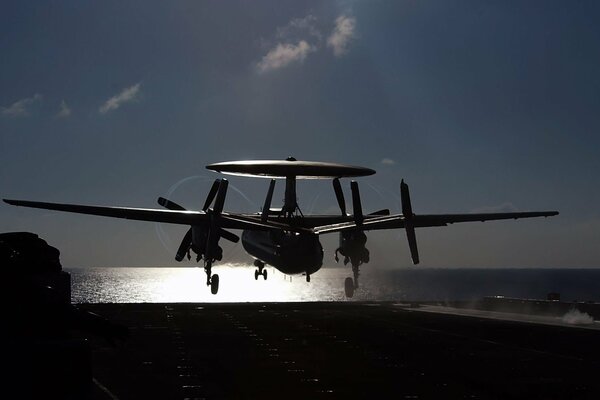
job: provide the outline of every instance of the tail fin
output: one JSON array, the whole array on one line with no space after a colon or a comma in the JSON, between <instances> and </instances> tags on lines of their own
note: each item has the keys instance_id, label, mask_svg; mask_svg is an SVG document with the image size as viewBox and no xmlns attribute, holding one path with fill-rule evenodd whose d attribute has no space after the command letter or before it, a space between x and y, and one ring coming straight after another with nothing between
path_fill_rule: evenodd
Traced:
<instances>
[{"instance_id":1,"label":"tail fin","mask_svg":"<svg viewBox=\"0 0 600 400\"><path fill-rule=\"evenodd\" d=\"M413 215L408 185L402 180L400 186L402 208L402 212L404 217L404 224L412 260L415 265L419 263L418 246L417 248L416 236L413 221Z\"/></svg>"},{"instance_id":2,"label":"tail fin","mask_svg":"<svg viewBox=\"0 0 600 400\"><path fill-rule=\"evenodd\" d=\"M268 218L270 210L272 198L276 181L275 179L272 179L270 183L266 198L265 199L264 205L262 210L261 219L262 222L266 222Z\"/></svg>"}]
</instances>

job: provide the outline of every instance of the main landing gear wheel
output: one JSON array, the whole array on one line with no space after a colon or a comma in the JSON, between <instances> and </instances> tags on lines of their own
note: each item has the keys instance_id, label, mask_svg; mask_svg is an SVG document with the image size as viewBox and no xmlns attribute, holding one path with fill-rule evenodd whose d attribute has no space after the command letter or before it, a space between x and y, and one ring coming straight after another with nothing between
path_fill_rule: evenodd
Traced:
<instances>
[{"instance_id":1,"label":"main landing gear wheel","mask_svg":"<svg viewBox=\"0 0 600 400\"><path fill-rule=\"evenodd\" d=\"M263 276L264 280L267 280L267 271L266 269L261 272L258 271L260 270L255 270L254 277L255 275L255 280L259 280L258 279L259 276Z\"/></svg>"},{"instance_id":2,"label":"main landing gear wheel","mask_svg":"<svg viewBox=\"0 0 600 400\"><path fill-rule=\"evenodd\" d=\"M345 293L346 297L351 298L353 297L355 287L353 279L351 277L347 277L345 280Z\"/></svg>"},{"instance_id":3,"label":"main landing gear wheel","mask_svg":"<svg viewBox=\"0 0 600 400\"><path fill-rule=\"evenodd\" d=\"M211 289L211 293L214 295L216 295L218 291L219 287L219 276L218 274L214 274L213 276L212 274L210 285Z\"/></svg>"},{"instance_id":4,"label":"main landing gear wheel","mask_svg":"<svg viewBox=\"0 0 600 400\"><path fill-rule=\"evenodd\" d=\"M258 277L262 275L265 281L266 279L267 281L267 270L264 269L265 265L265 264L258 260L255 260L253 264L259 268L256 270L255 271L255 280L258 280Z\"/></svg>"}]
</instances>

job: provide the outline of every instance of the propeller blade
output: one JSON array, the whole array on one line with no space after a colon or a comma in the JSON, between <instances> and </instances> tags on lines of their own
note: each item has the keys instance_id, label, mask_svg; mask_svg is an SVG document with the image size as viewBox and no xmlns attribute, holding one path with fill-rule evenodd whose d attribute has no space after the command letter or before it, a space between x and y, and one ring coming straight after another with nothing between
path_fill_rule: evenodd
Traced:
<instances>
[{"instance_id":1,"label":"propeller blade","mask_svg":"<svg viewBox=\"0 0 600 400\"><path fill-rule=\"evenodd\" d=\"M218 191L216 195L215 204L213 210L215 214L220 215L223 209L226 195L228 186L228 180L226 179L221 179L219 184L218 187ZM212 192L212 187L211 190Z\"/></svg>"},{"instance_id":2,"label":"propeller blade","mask_svg":"<svg viewBox=\"0 0 600 400\"><path fill-rule=\"evenodd\" d=\"M205 201L204 205L202 209L204 211L206 211L210 206L214 198L217 193L220 183L221 179L216 179L213 183Z\"/></svg>"},{"instance_id":3,"label":"propeller blade","mask_svg":"<svg viewBox=\"0 0 600 400\"><path fill-rule=\"evenodd\" d=\"M404 217L404 224L412 260L415 265L419 263L419 258L417 244L416 239L416 235L413 220L414 215L412 209L408 185L402 180L400 185L401 199L402 213Z\"/></svg>"},{"instance_id":4,"label":"propeller blade","mask_svg":"<svg viewBox=\"0 0 600 400\"><path fill-rule=\"evenodd\" d=\"M339 178L335 178L334 180L333 178L333 184L334 190L339 207L343 216L346 216L346 206L343 191L340 183Z\"/></svg>"},{"instance_id":5,"label":"propeller blade","mask_svg":"<svg viewBox=\"0 0 600 400\"><path fill-rule=\"evenodd\" d=\"M181 262L184 258L192 245L192 228L190 228L185 235L178 249L175 257L176 261ZM174 202L162 197L158 197L158 204L170 210L176 210L185 211L185 208Z\"/></svg>"},{"instance_id":6,"label":"propeller blade","mask_svg":"<svg viewBox=\"0 0 600 400\"><path fill-rule=\"evenodd\" d=\"M192 228L190 228L185 235L177 251L175 258L178 262L181 262L186 255L190 248L192 244Z\"/></svg>"},{"instance_id":7,"label":"propeller blade","mask_svg":"<svg viewBox=\"0 0 600 400\"><path fill-rule=\"evenodd\" d=\"M407 236L410 251L412 260L415 265L419 263L419 258L417 245L416 238L415 230L412 222L408 223L407 224L405 220L405 228Z\"/></svg>"},{"instance_id":8,"label":"propeller blade","mask_svg":"<svg viewBox=\"0 0 600 400\"><path fill-rule=\"evenodd\" d=\"M209 225L204 256L205 261L209 262L213 261L214 254L217 250L222 230L219 225L219 220L223 209L228 186L228 179L221 179L218 183L218 188L216 194L215 203L210 214L210 225ZM216 180L211 189L211 193L209 193L209 199L212 195L213 189L217 183Z\"/></svg>"},{"instance_id":9,"label":"propeller blade","mask_svg":"<svg viewBox=\"0 0 600 400\"><path fill-rule=\"evenodd\" d=\"M352 194L353 208L354 218L357 224L361 224L363 220L363 214L358 185L356 181L351 181L351 188Z\"/></svg>"},{"instance_id":10,"label":"propeller blade","mask_svg":"<svg viewBox=\"0 0 600 400\"><path fill-rule=\"evenodd\" d=\"M402 211L403 215L407 218L412 217L413 215L409 192L409 188L407 184L402 180L400 186L401 197Z\"/></svg>"},{"instance_id":11,"label":"propeller blade","mask_svg":"<svg viewBox=\"0 0 600 400\"><path fill-rule=\"evenodd\" d=\"M173 210L185 211L186 209L178 204L162 197L158 197L158 204L168 209Z\"/></svg>"},{"instance_id":12,"label":"propeller blade","mask_svg":"<svg viewBox=\"0 0 600 400\"><path fill-rule=\"evenodd\" d=\"M272 199L273 194L276 181L275 179L272 179L266 196L261 216L261 220L262 222L266 222L267 221L271 205Z\"/></svg>"},{"instance_id":13,"label":"propeller blade","mask_svg":"<svg viewBox=\"0 0 600 400\"><path fill-rule=\"evenodd\" d=\"M240 238L236 235L231 232L228 231L221 228L219 230L219 235L223 238L232 242L235 243L239 242Z\"/></svg>"}]
</instances>

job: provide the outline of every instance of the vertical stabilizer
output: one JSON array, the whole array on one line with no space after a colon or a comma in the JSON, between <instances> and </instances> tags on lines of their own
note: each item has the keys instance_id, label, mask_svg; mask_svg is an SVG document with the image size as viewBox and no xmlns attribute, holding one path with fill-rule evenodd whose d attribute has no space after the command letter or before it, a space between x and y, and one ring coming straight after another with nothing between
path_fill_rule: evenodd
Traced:
<instances>
[{"instance_id":1,"label":"vertical stabilizer","mask_svg":"<svg viewBox=\"0 0 600 400\"><path fill-rule=\"evenodd\" d=\"M267 221L270 210L272 199L276 181L275 179L272 179L267 193L263 207L261 216L261 220L262 222L266 222Z\"/></svg>"}]
</instances>

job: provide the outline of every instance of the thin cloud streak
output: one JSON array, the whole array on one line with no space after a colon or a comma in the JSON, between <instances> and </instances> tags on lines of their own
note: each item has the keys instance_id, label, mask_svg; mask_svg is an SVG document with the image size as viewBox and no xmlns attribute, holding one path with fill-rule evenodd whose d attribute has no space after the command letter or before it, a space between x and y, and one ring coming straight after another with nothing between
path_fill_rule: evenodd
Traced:
<instances>
[{"instance_id":1,"label":"thin cloud streak","mask_svg":"<svg viewBox=\"0 0 600 400\"><path fill-rule=\"evenodd\" d=\"M126 88L116 95L107 100L99 109L100 114L105 114L110 111L116 110L122 106L123 104L132 102L138 99L139 91L142 83L138 83L134 85Z\"/></svg>"},{"instance_id":2,"label":"thin cloud streak","mask_svg":"<svg viewBox=\"0 0 600 400\"><path fill-rule=\"evenodd\" d=\"M72 110L71 109L63 99L62 102L60 104L60 108L57 114L56 115L57 118L67 118L72 114Z\"/></svg>"},{"instance_id":3,"label":"thin cloud streak","mask_svg":"<svg viewBox=\"0 0 600 400\"><path fill-rule=\"evenodd\" d=\"M350 41L355 37L356 18L342 15L336 19L336 24L334 30L327 40L327 45L332 48L335 56L338 57L347 53Z\"/></svg>"},{"instance_id":4,"label":"thin cloud streak","mask_svg":"<svg viewBox=\"0 0 600 400\"><path fill-rule=\"evenodd\" d=\"M259 63L257 63L257 68L259 72L263 73L285 67L286 66L294 62L302 62L307 56L311 52L316 49L304 40L300 40L296 45L287 43L286 44L280 43L274 48L267 53Z\"/></svg>"},{"instance_id":5,"label":"thin cloud streak","mask_svg":"<svg viewBox=\"0 0 600 400\"><path fill-rule=\"evenodd\" d=\"M22 99L15 102L7 107L2 107L1 115L8 117L25 117L30 115L30 107L35 103L42 100L42 94L36 93L31 97Z\"/></svg>"},{"instance_id":6,"label":"thin cloud streak","mask_svg":"<svg viewBox=\"0 0 600 400\"><path fill-rule=\"evenodd\" d=\"M386 165L393 165L397 163L392 159L388 158L384 158L381 160L381 164Z\"/></svg>"}]
</instances>

